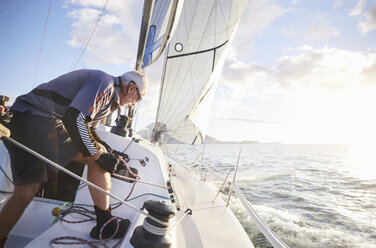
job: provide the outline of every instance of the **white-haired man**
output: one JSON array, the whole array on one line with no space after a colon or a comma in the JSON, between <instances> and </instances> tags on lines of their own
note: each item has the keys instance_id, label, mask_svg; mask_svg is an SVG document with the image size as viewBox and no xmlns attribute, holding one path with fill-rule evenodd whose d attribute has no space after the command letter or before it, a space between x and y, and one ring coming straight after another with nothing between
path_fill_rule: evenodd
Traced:
<instances>
[{"instance_id":1,"label":"white-haired man","mask_svg":"<svg viewBox=\"0 0 376 248\"><path fill-rule=\"evenodd\" d=\"M88 180L107 191L111 190L111 178L110 174L120 162L115 155L107 151L108 146L100 139L95 130L102 120L119 107L130 106L141 100L148 90L148 78L137 71L130 71L118 77L114 77L98 70L76 70L40 85L27 94L19 96L11 108L13 115L12 121L6 126L11 130L11 137L30 148L63 166L72 161L88 164ZM44 162L8 142L4 142L10 154L13 180L15 187L13 194L0 213L0 248L4 243L9 233L39 189L41 183L48 181L45 161ZM101 192L89 187L97 217L97 224L91 231L90 235L94 238L99 238L99 232L104 223L112 217L109 205L109 196ZM102 234L103 238L110 237L116 230L116 220L107 225ZM130 224L129 220L122 220L116 237L124 236Z\"/></svg>"}]
</instances>

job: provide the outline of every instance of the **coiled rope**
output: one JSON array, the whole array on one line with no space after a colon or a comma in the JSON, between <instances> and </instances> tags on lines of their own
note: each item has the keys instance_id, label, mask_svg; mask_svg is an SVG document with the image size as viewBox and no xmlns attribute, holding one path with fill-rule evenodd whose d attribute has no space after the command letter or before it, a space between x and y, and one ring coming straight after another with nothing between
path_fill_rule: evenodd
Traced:
<instances>
[{"instance_id":1,"label":"coiled rope","mask_svg":"<svg viewBox=\"0 0 376 248\"><path fill-rule=\"evenodd\" d=\"M86 244L93 248L98 247L97 244L104 246L105 248L109 247L105 243L114 237L117 233L119 229L119 223L122 218L117 216L114 216L108 220L101 228L99 234L99 240L95 241L91 241L81 238L73 236L63 236L55 238L50 241L50 246L54 244L67 245L71 245ZM58 217L60 221L72 224L76 224L91 221L96 221L95 211L91 211L84 207L72 204L69 208L60 212ZM105 239L102 238L102 234L104 229L111 221L116 220L117 222L116 230L109 238ZM131 175L135 177L135 180L129 193L124 200L126 202L133 192L134 188L137 183L141 178L138 174L133 173L127 164L124 160L127 170ZM70 214L77 214L87 217L85 219L74 221L68 220L64 218ZM118 203L111 209L113 210L119 207L123 203ZM118 246L122 240L121 238L113 247L114 248Z\"/></svg>"}]
</instances>

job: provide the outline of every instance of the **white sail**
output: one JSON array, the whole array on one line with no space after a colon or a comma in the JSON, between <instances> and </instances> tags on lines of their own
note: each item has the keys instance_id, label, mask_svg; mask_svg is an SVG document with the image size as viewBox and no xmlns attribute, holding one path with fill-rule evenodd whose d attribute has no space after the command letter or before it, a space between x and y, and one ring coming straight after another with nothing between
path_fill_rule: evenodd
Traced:
<instances>
[{"instance_id":1,"label":"white sail","mask_svg":"<svg viewBox=\"0 0 376 248\"><path fill-rule=\"evenodd\" d=\"M170 38L174 28L180 15L182 5L184 1L182 0L154 0L149 2L153 7L153 9L149 26L148 31L143 59L142 68L144 68L149 65L155 62L164 50Z\"/></svg>"},{"instance_id":2,"label":"white sail","mask_svg":"<svg viewBox=\"0 0 376 248\"><path fill-rule=\"evenodd\" d=\"M206 128L217 82L224 62L230 41L237 27L246 4L247 0L185 0L183 9L177 26L168 48L165 62L157 116L153 140L158 140L162 134L166 133L171 137L183 143L196 144L202 143L205 136Z\"/></svg>"}]
</instances>

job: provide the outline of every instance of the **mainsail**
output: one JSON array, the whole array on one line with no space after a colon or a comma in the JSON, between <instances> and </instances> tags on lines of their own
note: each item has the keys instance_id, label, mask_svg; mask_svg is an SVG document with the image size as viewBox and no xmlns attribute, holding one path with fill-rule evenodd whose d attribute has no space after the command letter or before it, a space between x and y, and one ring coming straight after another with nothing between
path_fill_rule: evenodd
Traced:
<instances>
[{"instance_id":1,"label":"mainsail","mask_svg":"<svg viewBox=\"0 0 376 248\"><path fill-rule=\"evenodd\" d=\"M155 62L160 56L168 43L179 18L181 10L184 0L145 0L144 3L140 34L136 62L136 70L139 71ZM135 108L133 105L128 108L128 122L127 127L131 127Z\"/></svg>"},{"instance_id":2,"label":"mainsail","mask_svg":"<svg viewBox=\"0 0 376 248\"><path fill-rule=\"evenodd\" d=\"M156 124L153 133L153 140L158 141L163 133L180 142L199 145L204 139L216 87L230 43L246 4L247 0L185 0L182 12L177 26L166 53Z\"/></svg>"},{"instance_id":3,"label":"mainsail","mask_svg":"<svg viewBox=\"0 0 376 248\"><path fill-rule=\"evenodd\" d=\"M145 0L144 5L143 17L140 35L140 43L138 49L138 59L137 64L140 64L139 68L144 68L156 61L164 50L170 38L174 28L176 25L180 15L181 10L184 0Z\"/></svg>"}]
</instances>

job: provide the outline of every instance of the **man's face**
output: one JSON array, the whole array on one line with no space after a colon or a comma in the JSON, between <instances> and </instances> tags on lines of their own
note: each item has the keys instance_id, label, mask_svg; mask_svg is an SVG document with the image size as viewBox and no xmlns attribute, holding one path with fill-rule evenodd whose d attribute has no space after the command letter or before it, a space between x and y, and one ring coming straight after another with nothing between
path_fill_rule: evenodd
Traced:
<instances>
[{"instance_id":1,"label":"man's face","mask_svg":"<svg viewBox=\"0 0 376 248\"><path fill-rule=\"evenodd\" d=\"M142 100L142 97L136 84L132 81L130 81L127 85L121 84L121 89L120 100L119 102L121 107L135 105L135 103Z\"/></svg>"}]
</instances>

